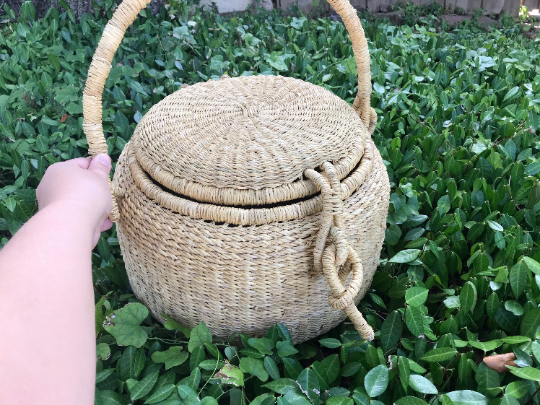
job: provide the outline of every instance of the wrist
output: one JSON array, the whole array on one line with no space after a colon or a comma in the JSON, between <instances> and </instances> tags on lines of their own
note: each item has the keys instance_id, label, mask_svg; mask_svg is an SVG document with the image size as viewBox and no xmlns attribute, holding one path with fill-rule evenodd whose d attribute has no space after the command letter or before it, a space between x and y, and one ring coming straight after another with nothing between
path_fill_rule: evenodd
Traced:
<instances>
[{"instance_id":1,"label":"wrist","mask_svg":"<svg viewBox=\"0 0 540 405\"><path fill-rule=\"evenodd\" d=\"M47 212L48 215L52 215L60 221L66 220L67 224L72 224L77 227L78 230L86 231L87 229L92 234L102 218L99 216L94 208L83 202L75 201L58 201L48 205L42 209L40 209L40 212Z\"/></svg>"}]
</instances>

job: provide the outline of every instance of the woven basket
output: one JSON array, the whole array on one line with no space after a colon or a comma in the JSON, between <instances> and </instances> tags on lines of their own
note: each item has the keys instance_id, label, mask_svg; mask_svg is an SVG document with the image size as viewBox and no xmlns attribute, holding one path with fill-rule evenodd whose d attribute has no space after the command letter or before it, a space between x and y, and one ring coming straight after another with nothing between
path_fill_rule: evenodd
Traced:
<instances>
[{"instance_id":1,"label":"woven basket","mask_svg":"<svg viewBox=\"0 0 540 405\"><path fill-rule=\"evenodd\" d=\"M225 338L237 332L259 337L272 325L280 322L287 326L295 343L308 340L333 328L348 316L363 339L373 339L373 332L356 307L368 288L377 265L384 235L390 188L384 164L370 137L378 119L370 104L371 85L367 42L356 12L346 0L329 0L349 30L358 69L358 94L352 106L323 88L295 79L276 76L224 77L220 80L185 86L156 105L142 118L119 160L112 185L114 207L110 218L117 223L118 236L133 292L159 320L163 312L191 328L204 320L214 337ZM102 127L101 96L114 54L126 30L149 0L124 0L105 29L91 64L83 98L85 131L91 155L108 152Z\"/></svg>"}]
</instances>

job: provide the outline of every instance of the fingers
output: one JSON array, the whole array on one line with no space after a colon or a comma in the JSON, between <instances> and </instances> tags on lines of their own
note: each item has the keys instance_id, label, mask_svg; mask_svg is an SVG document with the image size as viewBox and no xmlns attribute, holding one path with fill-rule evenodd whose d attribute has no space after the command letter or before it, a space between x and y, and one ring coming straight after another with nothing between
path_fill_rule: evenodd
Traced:
<instances>
[{"instance_id":1,"label":"fingers","mask_svg":"<svg viewBox=\"0 0 540 405\"><path fill-rule=\"evenodd\" d=\"M92 159L88 157L84 158L80 157L82 158L78 158L65 161L64 163L67 164L79 167L82 169L88 169L89 166Z\"/></svg>"},{"instance_id":2,"label":"fingers","mask_svg":"<svg viewBox=\"0 0 540 405\"><path fill-rule=\"evenodd\" d=\"M109 218L106 218L101 225L102 226L99 226L95 229L93 238L93 242L92 246L95 247L100 239L101 233L111 228L113 224L110 220Z\"/></svg>"},{"instance_id":3,"label":"fingers","mask_svg":"<svg viewBox=\"0 0 540 405\"><path fill-rule=\"evenodd\" d=\"M101 227L101 232L103 232L110 229L111 228L113 224L111 220L108 218L106 218L103 223Z\"/></svg>"},{"instance_id":4,"label":"fingers","mask_svg":"<svg viewBox=\"0 0 540 405\"><path fill-rule=\"evenodd\" d=\"M109 173L111 169L111 160L109 156L105 154L100 154L93 158L88 167L88 170L92 171L97 174L107 179L109 178Z\"/></svg>"}]
</instances>

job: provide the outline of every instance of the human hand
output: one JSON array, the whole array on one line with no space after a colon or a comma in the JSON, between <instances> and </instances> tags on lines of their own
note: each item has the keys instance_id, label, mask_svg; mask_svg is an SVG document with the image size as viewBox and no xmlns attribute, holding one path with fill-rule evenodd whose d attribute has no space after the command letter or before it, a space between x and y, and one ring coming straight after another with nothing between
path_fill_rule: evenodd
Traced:
<instances>
[{"instance_id":1,"label":"human hand","mask_svg":"<svg viewBox=\"0 0 540 405\"><path fill-rule=\"evenodd\" d=\"M109 156L105 154L99 154L94 159L88 158L79 158L53 164L46 170L45 174L36 191L40 211L51 206L56 206L64 210L74 210L88 220L93 232L93 247L98 242L100 233L111 228L112 223L108 218L112 208L112 200L108 183L111 166L111 161Z\"/></svg>"}]
</instances>

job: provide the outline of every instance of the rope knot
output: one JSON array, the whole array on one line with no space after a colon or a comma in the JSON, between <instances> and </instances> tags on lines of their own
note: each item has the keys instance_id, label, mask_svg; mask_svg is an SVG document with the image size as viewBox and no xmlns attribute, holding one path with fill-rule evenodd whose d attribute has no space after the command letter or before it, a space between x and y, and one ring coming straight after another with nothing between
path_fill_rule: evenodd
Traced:
<instances>
[{"instance_id":1,"label":"rope knot","mask_svg":"<svg viewBox=\"0 0 540 405\"><path fill-rule=\"evenodd\" d=\"M316 271L322 271L326 278L330 289L328 300L331 307L336 310L343 310L353 323L362 338L368 340L372 340L374 335L372 328L366 322L353 301L360 291L363 279L363 268L354 249L349 245L344 233L343 204L341 197L341 184L334 166L328 162L324 162L321 166L324 171L324 175L312 169L305 170L305 175L315 183L320 190L323 202L322 219L314 250L314 266ZM344 282L352 270L352 278L349 284L345 289ZM326 246L329 234L333 241ZM344 266L350 263L350 269Z\"/></svg>"}]
</instances>

